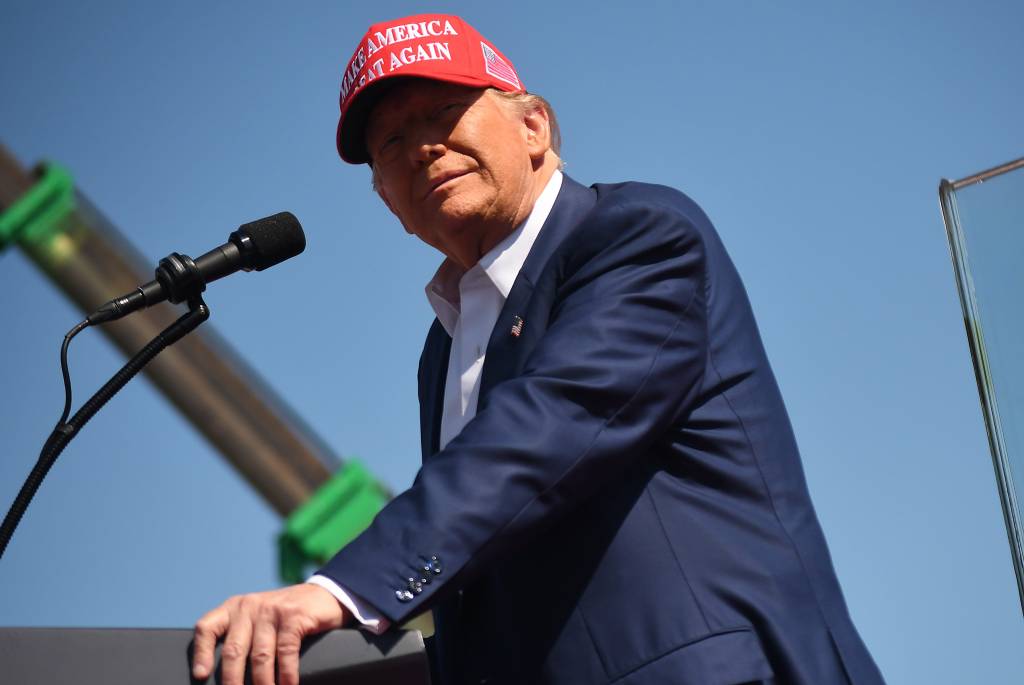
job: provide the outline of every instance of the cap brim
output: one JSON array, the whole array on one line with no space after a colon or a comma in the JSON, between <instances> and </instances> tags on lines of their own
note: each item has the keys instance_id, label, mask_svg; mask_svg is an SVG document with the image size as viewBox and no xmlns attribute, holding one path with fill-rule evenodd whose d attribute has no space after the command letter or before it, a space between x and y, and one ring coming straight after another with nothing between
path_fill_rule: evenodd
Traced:
<instances>
[{"instance_id":1,"label":"cap brim","mask_svg":"<svg viewBox=\"0 0 1024 685\"><path fill-rule=\"evenodd\" d=\"M412 74L406 72L399 75L380 77L360 90L354 97L339 119L336 137L336 145L341 158L348 163L357 164L367 163L371 161L365 142L365 130L372 109L382 97L394 87L405 81L418 78L449 82L470 87L487 88L496 86L488 81L460 75Z\"/></svg>"},{"instance_id":2,"label":"cap brim","mask_svg":"<svg viewBox=\"0 0 1024 685\"><path fill-rule=\"evenodd\" d=\"M371 111L378 101L389 91L408 77L402 77L381 78L364 88L353 100L339 119L337 131L337 149L343 160L353 164L368 163L370 159L365 142L365 129Z\"/></svg>"}]
</instances>

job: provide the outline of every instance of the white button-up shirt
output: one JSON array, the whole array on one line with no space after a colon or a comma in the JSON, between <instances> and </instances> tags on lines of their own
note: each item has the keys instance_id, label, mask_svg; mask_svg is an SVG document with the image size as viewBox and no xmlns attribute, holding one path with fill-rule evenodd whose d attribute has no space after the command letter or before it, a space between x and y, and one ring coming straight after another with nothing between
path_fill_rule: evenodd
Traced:
<instances>
[{"instance_id":1,"label":"white button-up shirt","mask_svg":"<svg viewBox=\"0 0 1024 685\"><path fill-rule=\"evenodd\" d=\"M469 269L465 270L453 261L446 258L426 287L426 295L440 322L452 339L445 389L439 447L444 448L476 414L482 370L488 342L498 317L512 287L538 235L552 208L561 186L563 175L556 169L535 204L528 218ZM379 635L390 625L371 605L347 592L330 579L315 574L309 581L327 589L349 610L365 629Z\"/></svg>"},{"instance_id":2,"label":"white button-up shirt","mask_svg":"<svg viewBox=\"0 0 1024 685\"><path fill-rule=\"evenodd\" d=\"M562 173L556 170L542 192L525 222L482 257L476 265L466 271L450 260L444 262L426 288L427 297L439 320L452 339L445 390L439 447L444 448L476 414L481 374L488 342L500 312L544 222L549 214L562 183Z\"/></svg>"}]
</instances>

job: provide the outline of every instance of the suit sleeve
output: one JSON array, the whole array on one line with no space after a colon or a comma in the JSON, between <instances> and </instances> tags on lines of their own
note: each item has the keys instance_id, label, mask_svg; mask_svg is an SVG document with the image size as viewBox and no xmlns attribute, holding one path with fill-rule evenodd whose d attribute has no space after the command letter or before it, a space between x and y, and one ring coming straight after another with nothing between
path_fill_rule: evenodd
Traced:
<instances>
[{"instance_id":1,"label":"suit sleeve","mask_svg":"<svg viewBox=\"0 0 1024 685\"><path fill-rule=\"evenodd\" d=\"M684 211L673 205L634 201L599 205L576 230L569 250L561 250L550 321L520 375L494 386L463 431L422 467L414 483L380 512L370 527L319 571L367 600L395 624L429 608L446 595L470 582L497 554L517 548L555 517L627 470L692 406L703 376L706 356L705 259L700 235Z\"/></svg>"}]
</instances>

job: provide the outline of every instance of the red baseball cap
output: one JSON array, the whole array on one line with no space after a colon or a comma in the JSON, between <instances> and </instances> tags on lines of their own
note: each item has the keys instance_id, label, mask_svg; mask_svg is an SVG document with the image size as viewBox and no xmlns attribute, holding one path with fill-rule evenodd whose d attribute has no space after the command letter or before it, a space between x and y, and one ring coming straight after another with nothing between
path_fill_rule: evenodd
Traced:
<instances>
[{"instance_id":1,"label":"red baseball cap","mask_svg":"<svg viewBox=\"0 0 1024 685\"><path fill-rule=\"evenodd\" d=\"M356 164L371 161L366 149L364 132L369 113L376 101L389 89L380 84L396 83L395 77L420 77L476 87L493 87L509 92L526 92L511 62L471 26L458 16L439 14L421 14L372 25L360 41L343 74L340 92L340 117L337 132L337 150L344 161Z\"/></svg>"}]
</instances>

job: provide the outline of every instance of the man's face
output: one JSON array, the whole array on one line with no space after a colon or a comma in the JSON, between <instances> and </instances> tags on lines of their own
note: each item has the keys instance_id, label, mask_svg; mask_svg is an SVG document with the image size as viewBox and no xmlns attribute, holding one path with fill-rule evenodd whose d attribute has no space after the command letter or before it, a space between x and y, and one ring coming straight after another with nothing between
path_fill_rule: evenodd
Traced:
<instances>
[{"instance_id":1,"label":"man's face","mask_svg":"<svg viewBox=\"0 0 1024 685\"><path fill-rule=\"evenodd\" d=\"M535 126L528 115L519 114L515 106L486 91L432 80L412 79L391 89L372 110L366 132L367 147L377 175L379 193L407 230L468 268L515 228L529 213L535 198L533 191L537 144Z\"/></svg>"}]
</instances>

